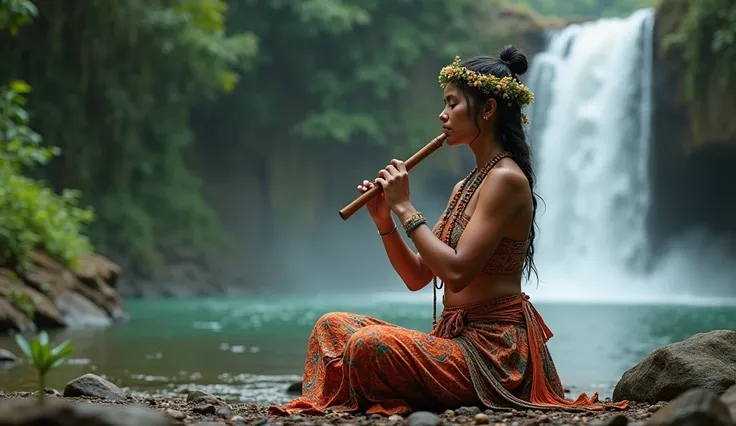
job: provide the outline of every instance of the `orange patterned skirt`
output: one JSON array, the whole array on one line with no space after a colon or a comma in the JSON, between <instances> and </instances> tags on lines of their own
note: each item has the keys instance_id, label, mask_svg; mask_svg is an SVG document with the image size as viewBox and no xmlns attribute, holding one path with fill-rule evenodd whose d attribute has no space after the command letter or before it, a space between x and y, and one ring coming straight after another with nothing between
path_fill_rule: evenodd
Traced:
<instances>
[{"instance_id":1,"label":"orange patterned skirt","mask_svg":"<svg viewBox=\"0 0 736 426\"><path fill-rule=\"evenodd\" d=\"M301 396L284 406L270 406L269 411L276 414L323 414L328 411L377 413L386 415L405 414L417 410L436 411L466 405L483 406L496 409L552 409L582 411L626 408L627 403L607 404L598 403L598 394L589 397L583 394L574 401L565 399L563 388L546 345L551 333L525 294L513 297L458 307L445 308L435 329L429 334L404 328L371 317L348 313L329 313L322 316L314 327L308 345Z\"/></svg>"}]
</instances>

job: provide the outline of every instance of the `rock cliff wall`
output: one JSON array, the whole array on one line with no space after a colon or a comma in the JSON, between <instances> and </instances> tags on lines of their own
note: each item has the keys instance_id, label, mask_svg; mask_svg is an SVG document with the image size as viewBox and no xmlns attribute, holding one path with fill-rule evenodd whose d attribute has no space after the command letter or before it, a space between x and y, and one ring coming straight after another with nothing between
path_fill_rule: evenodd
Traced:
<instances>
[{"instance_id":1,"label":"rock cliff wall","mask_svg":"<svg viewBox=\"0 0 736 426\"><path fill-rule=\"evenodd\" d=\"M0 333L12 331L32 331L38 329L106 325L127 319L123 301L115 288L117 280L121 272L119 266L104 257L97 255L89 255L80 259L80 267L74 270L69 269L42 252L34 252L31 256L32 266L22 273L0 265Z\"/></svg>"}]
</instances>

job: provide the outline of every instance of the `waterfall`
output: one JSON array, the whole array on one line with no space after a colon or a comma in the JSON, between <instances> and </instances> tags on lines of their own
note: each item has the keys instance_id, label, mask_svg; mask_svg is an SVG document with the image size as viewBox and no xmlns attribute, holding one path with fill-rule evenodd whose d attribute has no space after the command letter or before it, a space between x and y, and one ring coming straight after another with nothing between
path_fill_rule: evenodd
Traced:
<instances>
[{"instance_id":1,"label":"waterfall","mask_svg":"<svg viewBox=\"0 0 736 426\"><path fill-rule=\"evenodd\" d=\"M539 287L531 280L529 293L552 299L615 298L626 293L626 282L644 273L648 257L646 222L649 205L648 157L651 136L653 35L654 14L652 9L643 9L625 18L610 18L569 26L551 35L547 49L532 58L527 83L535 94L535 102L528 112L532 122L529 133L534 154L537 177L536 193L541 197L537 215L538 229L535 260L539 270Z\"/></svg>"}]
</instances>

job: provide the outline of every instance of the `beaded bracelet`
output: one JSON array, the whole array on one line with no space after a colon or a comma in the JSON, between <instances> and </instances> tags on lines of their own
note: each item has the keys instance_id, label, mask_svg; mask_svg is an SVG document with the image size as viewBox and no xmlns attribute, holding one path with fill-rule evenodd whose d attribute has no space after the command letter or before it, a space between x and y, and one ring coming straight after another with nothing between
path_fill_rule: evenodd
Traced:
<instances>
[{"instance_id":1,"label":"beaded bracelet","mask_svg":"<svg viewBox=\"0 0 736 426\"><path fill-rule=\"evenodd\" d=\"M404 221L403 226L408 237L410 232L415 229L422 224L427 222L425 217L421 213L417 212L408 218Z\"/></svg>"}]
</instances>

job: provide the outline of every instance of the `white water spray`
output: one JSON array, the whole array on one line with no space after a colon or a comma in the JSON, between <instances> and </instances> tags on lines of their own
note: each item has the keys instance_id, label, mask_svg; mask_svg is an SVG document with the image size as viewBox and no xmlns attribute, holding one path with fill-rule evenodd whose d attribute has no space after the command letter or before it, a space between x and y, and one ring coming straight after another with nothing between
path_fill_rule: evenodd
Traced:
<instances>
[{"instance_id":1,"label":"white water spray","mask_svg":"<svg viewBox=\"0 0 736 426\"><path fill-rule=\"evenodd\" d=\"M529 111L533 126L530 130L537 169L537 192L542 198L538 211L539 231L535 258L540 271L540 287L530 287L529 292L545 299L616 299L627 287L625 283L643 271L648 253L645 222L649 206L648 156L651 136L653 11L645 8L626 18L615 18L569 26L552 37L548 50L533 57L528 83L536 95L534 108Z\"/></svg>"}]
</instances>

